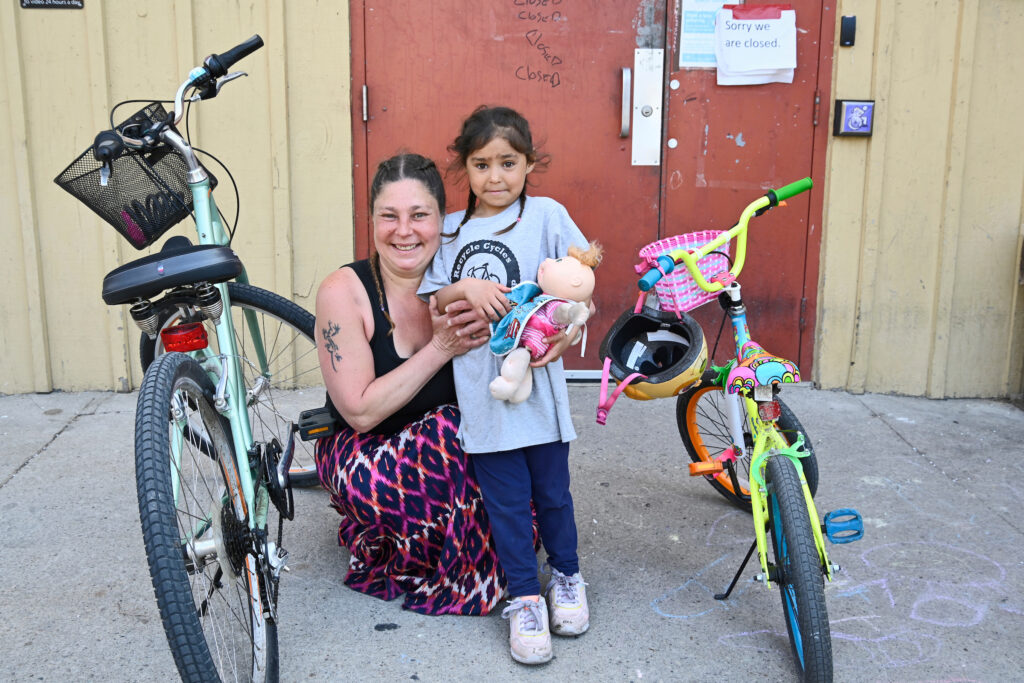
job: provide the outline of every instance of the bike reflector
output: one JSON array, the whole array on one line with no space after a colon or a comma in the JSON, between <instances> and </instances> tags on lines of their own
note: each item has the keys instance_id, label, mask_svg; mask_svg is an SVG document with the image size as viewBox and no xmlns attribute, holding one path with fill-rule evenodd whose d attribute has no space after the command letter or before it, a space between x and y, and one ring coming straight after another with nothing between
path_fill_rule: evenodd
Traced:
<instances>
[{"instance_id":1,"label":"bike reflector","mask_svg":"<svg viewBox=\"0 0 1024 683\"><path fill-rule=\"evenodd\" d=\"M206 348L209 344L206 330L201 322L192 322L169 327L161 331L161 338L166 351L173 352L186 352Z\"/></svg>"},{"instance_id":2,"label":"bike reflector","mask_svg":"<svg viewBox=\"0 0 1024 683\"><path fill-rule=\"evenodd\" d=\"M781 416L781 409L780 404L776 401L758 402L758 413L761 419L766 422L776 421Z\"/></svg>"}]
</instances>

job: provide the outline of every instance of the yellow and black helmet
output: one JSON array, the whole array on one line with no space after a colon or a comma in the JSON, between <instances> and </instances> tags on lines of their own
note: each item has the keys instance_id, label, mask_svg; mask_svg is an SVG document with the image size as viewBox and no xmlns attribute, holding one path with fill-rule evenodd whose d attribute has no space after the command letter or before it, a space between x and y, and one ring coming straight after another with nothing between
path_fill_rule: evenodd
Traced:
<instances>
[{"instance_id":1,"label":"yellow and black helmet","mask_svg":"<svg viewBox=\"0 0 1024 683\"><path fill-rule=\"evenodd\" d=\"M706 368L708 360L707 346L702 330L695 320L685 313L677 314L644 307L639 314L630 309L619 317L609 330L600 346L600 356L609 361L610 376L620 383L636 372L646 377L633 380L623 391L630 398L642 400L675 396L699 379Z\"/></svg>"}]
</instances>

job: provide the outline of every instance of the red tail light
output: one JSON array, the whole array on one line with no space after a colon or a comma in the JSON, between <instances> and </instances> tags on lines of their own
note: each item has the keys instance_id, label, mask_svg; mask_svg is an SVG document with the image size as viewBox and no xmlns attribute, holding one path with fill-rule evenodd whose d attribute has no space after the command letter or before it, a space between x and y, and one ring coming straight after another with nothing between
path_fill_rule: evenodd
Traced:
<instances>
[{"instance_id":1,"label":"red tail light","mask_svg":"<svg viewBox=\"0 0 1024 683\"><path fill-rule=\"evenodd\" d=\"M172 326L161 331L161 339L166 350L170 352L186 352L206 348L209 344L206 330L202 323L194 322Z\"/></svg>"},{"instance_id":2,"label":"red tail light","mask_svg":"<svg viewBox=\"0 0 1024 683\"><path fill-rule=\"evenodd\" d=\"M766 422L771 422L777 420L781 414L781 407L777 401L758 402L758 412L761 419Z\"/></svg>"}]
</instances>

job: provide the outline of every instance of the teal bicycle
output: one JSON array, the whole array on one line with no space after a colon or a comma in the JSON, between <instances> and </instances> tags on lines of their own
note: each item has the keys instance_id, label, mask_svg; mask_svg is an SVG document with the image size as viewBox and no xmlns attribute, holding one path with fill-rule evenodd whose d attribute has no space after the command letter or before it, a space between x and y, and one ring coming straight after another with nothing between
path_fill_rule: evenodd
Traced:
<instances>
[{"instance_id":1,"label":"teal bicycle","mask_svg":"<svg viewBox=\"0 0 1024 683\"><path fill-rule=\"evenodd\" d=\"M130 315L142 330L140 353L145 373L139 393L135 430L136 479L143 536L155 594L170 647L183 681L276 680L279 669L276 632L279 580L288 556L282 545L283 521L294 516L292 487L317 482L311 450L293 437L301 406L285 389L320 385L311 314L288 300L249 284L243 265L230 246L235 226L228 230L212 195L217 179L198 161L197 151L178 130L192 103L211 99L243 72L228 73L231 65L263 46L262 38L255 36L224 53L209 55L178 87L170 114L154 101L120 124L98 134L93 144L55 180L108 222L138 250L150 246L173 226L190 215L195 219L198 245L179 235L168 239L161 251L123 265L104 277L103 298L108 305L130 305Z\"/></svg>"}]
</instances>

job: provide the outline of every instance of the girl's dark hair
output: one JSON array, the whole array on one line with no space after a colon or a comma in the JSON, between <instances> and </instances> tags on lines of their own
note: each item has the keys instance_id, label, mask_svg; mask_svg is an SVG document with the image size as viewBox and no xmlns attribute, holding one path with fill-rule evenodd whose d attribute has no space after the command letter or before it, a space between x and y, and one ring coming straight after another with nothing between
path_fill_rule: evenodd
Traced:
<instances>
[{"instance_id":1,"label":"girl's dark hair","mask_svg":"<svg viewBox=\"0 0 1024 683\"><path fill-rule=\"evenodd\" d=\"M447 149L456 155L449 167L449 172L464 173L470 155L497 138L505 139L513 149L525 156L528 164L534 164L535 170L542 169L547 165L550 159L549 155L540 153L534 144L527 120L513 109L503 106L489 107L482 104L463 122L461 132ZM475 210L477 199L471 188L468 193L467 208L462 220L452 233L443 233L444 237L454 239L463 225L471 218ZM495 234L499 235L510 231L521 219L526 203L526 184L518 198L519 210L516 220L510 225Z\"/></svg>"},{"instance_id":2,"label":"girl's dark hair","mask_svg":"<svg viewBox=\"0 0 1024 683\"><path fill-rule=\"evenodd\" d=\"M443 220L446 206L444 184L440 173L433 161L421 155L412 153L403 153L382 161L378 166L370 187L369 206L372 214L378 195L386 185L400 180L411 179L420 181L437 201L440 213L439 220ZM379 256L375 250L370 257L370 267L378 298L378 306L390 325L389 335L393 333L395 325L387 310L385 296L382 287L379 260Z\"/></svg>"}]
</instances>

